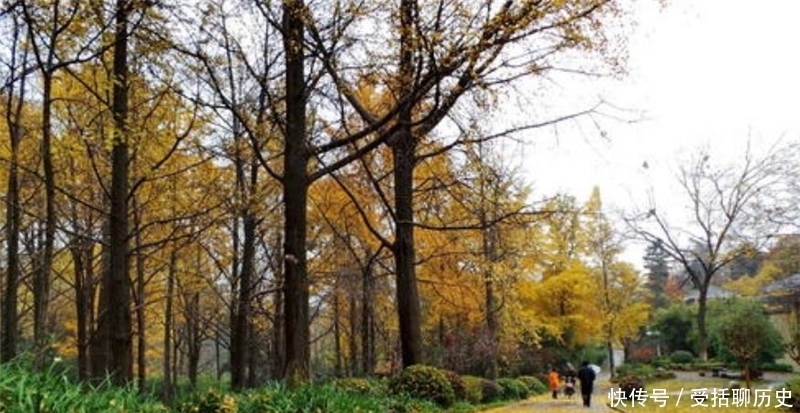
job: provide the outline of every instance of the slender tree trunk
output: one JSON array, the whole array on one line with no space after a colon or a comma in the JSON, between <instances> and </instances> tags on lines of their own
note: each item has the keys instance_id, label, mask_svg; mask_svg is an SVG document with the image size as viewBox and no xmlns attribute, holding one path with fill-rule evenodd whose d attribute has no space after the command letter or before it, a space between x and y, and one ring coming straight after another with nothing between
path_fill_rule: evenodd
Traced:
<instances>
[{"instance_id":1,"label":"slender tree trunk","mask_svg":"<svg viewBox=\"0 0 800 413\"><path fill-rule=\"evenodd\" d=\"M87 264L84 260L84 252L82 246L75 246L70 249L72 257L73 265L76 319L77 353L77 367L79 380L84 380L88 377L87 340L87 330L86 307L87 301L85 295L85 268ZM80 243L77 239L73 242Z\"/></svg>"},{"instance_id":2,"label":"slender tree trunk","mask_svg":"<svg viewBox=\"0 0 800 413\"><path fill-rule=\"evenodd\" d=\"M615 364L613 346L611 342L607 341L605 344L609 360L609 369L610 377L613 378L615 377L615 368L616 368Z\"/></svg>"},{"instance_id":3,"label":"slender tree trunk","mask_svg":"<svg viewBox=\"0 0 800 413\"><path fill-rule=\"evenodd\" d=\"M141 217L138 204L135 196L133 197L134 207L133 215L134 221L135 241L137 253L135 258L136 270L136 292L135 297L137 332L137 370L138 388L140 392L144 392L146 388L147 361L146 354L147 347L146 334L146 293L145 257L141 249L142 245L141 232Z\"/></svg>"},{"instance_id":4,"label":"slender tree trunk","mask_svg":"<svg viewBox=\"0 0 800 413\"><path fill-rule=\"evenodd\" d=\"M52 129L51 125L52 115L52 89L53 73L50 68L51 62L48 62L48 66L43 72L43 100L41 153L43 163L45 187L45 220L43 253L40 266L34 276L34 340L36 348L38 368L43 369L46 364L46 350L48 346L48 322L52 265L53 259L56 221L55 200L55 174L53 169L52 148Z\"/></svg>"},{"instance_id":5,"label":"slender tree trunk","mask_svg":"<svg viewBox=\"0 0 800 413\"><path fill-rule=\"evenodd\" d=\"M23 75L19 82L19 91L15 99L12 86L8 91L7 95L5 113L11 152L7 181L6 204L6 271L2 318L2 328L0 334L0 362L8 362L16 356L18 334L18 286L20 278L19 249L19 239L21 215L20 210L19 177L19 148L23 132L22 123L22 112L25 94L26 77ZM16 70L20 64L17 60L20 56L18 50L20 29L18 24L14 21L10 70ZM23 53L22 64L27 60Z\"/></svg>"},{"instance_id":6,"label":"slender tree trunk","mask_svg":"<svg viewBox=\"0 0 800 413\"><path fill-rule=\"evenodd\" d=\"M182 341L179 329L176 327L173 331L173 336L176 338L173 342L172 353L172 377L173 383L177 383L180 373L181 369L181 365L180 354L181 356L180 348L182 344Z\"/></svg>"},{"instance_id":7,"label":"slender tree trunk","mask_svg":"<svg viewBox=\"0 0 800 413\"><path fill-rule=\"evenodd\" d=\"M276 288L274 295L275 305L275 314L273 322L273 331L272 344L273 348L271 373L273 380L281 379L282 375L283 362L285 358L285 336L283 326L284 321L283 312L284 305L283 300L283 292L282 288ZM281 279L278 280L277 285L283 285L282 277L278 275Z\"/></svg>"},{"instance_id":8,"label":"slender tree trunk","mask_svg":"<svg viewBox=\"0 0 800 413\"><path fill-rule=\"evenodd\" d=\"M307 219L307 202L309 183L307 172L309 153L306 138L306 119L305 60L303 47L304 29L303 15L306 7L303 0L283 0L283 20L286 73L286 130L284 156L283 195L284 203L284 332L286 339L285 349L286 353L283 376L290 387L309 382L310 374L309 358L310 354L309 329L309 284L307 270L306 243Z\"/></svg>"},{"instance_id":9,"label":"slender tree trunk","mask_svg":"<svg viewBox=\"0 0 800 413\"><path fill-rule=\"evenodd\" d=\"M362 335L362 366L363 374L369 376L374 373L375 359L375 336L374 313L373 290L372 263L371 260L363 270L362 277L362 295L361 299L362 303L361 325Z\"/></svg>"},{"instance_id":10,"label":"slender tree trunk","mask_svg":"<svg viewBox=\"0 0 800 413\"><path fill-rule=\"evenodd\" d=\"M133 376L132 333L129 265L129 232L128 205L127 201L129 193L129 149L127 139L128 102L127 98L128 76L128 18L130 2L126 0L117 0L115 11L115 31L113 61L113 74L112 111L114 122L114 137L112 149L109 229L109 260L104 279L104 291L101 295L101 311L99 315L98 327L104 330L99 338L98 350L106 354L98 354L98 361L106 363L96 367L111 375L112 383L123 384L130 382Z\"/></svg>"},{"instance_id":11,"label":"slender tree trunk","mask_svg":"<svg viewBox=\"0 0 800 413\"><path fill-rule=\"evenodd\" d=\"M394 173L395 184L396 228L396 237L393 247L395 261L397 301L399 320L402 361L403 367L421 363L422 359L421 321L419 297L416 280L415 263L413 213L412 207L414 148L413 136L409 133L400 133L398 140L392 148L395 168Z\"/></svg>"},{"instance_id":12,"label":"slender tree trunk","mask_svg":"<svg viewBox=\"0 0 800 413\"><path fill-rule=\"evenodd\" d=\"M610 289L609 280L609 271L608 267L609 263L606 257L607 255L604 247L601 246L600 256L602 261L601 268L603 280L604 306L604 313L614 318L615 314L608 314L611 309ZM613 319L609 323L606 334L606 346L609 359L609 369L610 377L615 377L615 364L613 354L613 349L612 340L614 336L614 328Z\"/></svg>"},{"instance_id":13,"label":"slender tree trunk","mask_svg":"<svg viewBox=\"0 0 800 413\"><path fill-rule=\"evenodd\" d=\"M219 328L216 328L215 331L214 343L215 347L215 364L216 378L218 382L221 381L223 372L222 370L221 357L221 339L220 335Z\"/></svg>"},{"instance_id":14,"label":"slender tree trunk","mask_svg":"<svg viewBox=\"0 0 800 413\"><path fill-rule=\"evenodd\" d=\"M202 336L200 318L200 296L199 292L193 292L186 295L185 301L186 311L186 324L187 364L188 362L187 371L192 388L196 388L199 368L199 362L202 343Z\"/></svg>"},{"instance_id":15,"label":"slender tree trunk","mask_svg":"<svg viewBox=\"0 0 800 413\"><path fill-rule=\"evenodd\" d=\"M342 377L342 354L341 347L340 324L340 313L339 296L338 291L334 293L333 302L333 312L334 352L335 359L334 366L334 377Z\"/></svg>"},{"instance_id":16,"label":"slender tree trunk","mask_svg":"<svg viewBox=\"0 0 800 413\"><path fill-rule=\"evenodd\" d=\"M174 396L174 383L172 363L172 334L174 326L174 314L173 310L175 289L175 278L177 275L177 251L173 244L170 256L169 265L167 275L167 288L165 300L164 330L163 363L163 379L164 383L163 396L166 401L171 401Z\"/></svg>"},{"instance_id":17,"label":"slender tree trunk","mask_svg":"<svg viewBox=\"0 0 800 413\"><path fill-rule=\"evenodd\" d=\"M102 300L98 297L100 289L100 280L96 276L95 265L94 244L90 244L86 253L86 268L83 293L86 300L85 308L86 312L86 336L85 347L87 354L87 379L92 378L95 370L94 363L93 347L95 340L94 333L98 330L96 329L98 315L97 304ZM101 255L101 264L105 261Z\"/></svg>"},{"instance_id":18,"label":"slender tree trunk","mask_svg":"<svg viewBox=\"0 0 800 413\"><path fill-rule=\"evenodd\" d=\"M415 165L416 140L412 132L412 107L407 103L399 112L398 121L401 126L395 136L390 141L394 164L395 240L392 248L395 260L397 305L398 311L402 360L403 367L422 363L422 348L420 304L415 269L413 194L413 173ZM414 28L413 23L416 10L416 0L402 0L400 6L400 55L399 80L401 90L399 96L404 97L410 94L414 69L413 54Z\"/></svg>"},{"instance_id":19,"label":"slender tree trunk","mask_svg":"<svg viewBox=\"0 0 800 413\"><path fill-rule=\"evenodd\" d=\"M499 327L496 298L494 288L494 277L492 265L496 260L496 228L488 227L489 223L485 210L482 212L481 223L484 228L482 232L484 255L488 264L487 268L485 268L484 275L486 323L488 336L490 344L490 356L488 362L487 378L492 379L496 379L498 375L498 350L499 346L498 331ZM483 204L484 199L480 200ZM481 185L483 191L483 182Z\"/></svg>"},{"instance_id":20,"label":"slender tree trunk","mask_svg":"<svg viewBox=\"0 0 800 413\"><path fill-rule=\"evenodd\" d=\"M707 308L707 286L705 286L700 289L698 299L697 327L698 329L698 356L701 361L708 361L708 338L706 322Z\"/></svg>"},{"instance_id":21,"label":"slender tree trunk","mask_svg":"<svg viewBox=\"0 0 800 413\"><path fill-rule=\"evenodd\" d=\"M744 370L745 384L747 389L751 389L751 377L750 360L745 358L744 363Z\"/></svg>"},{"instance_id":22,"label":"slender tree trunk","mask_svg":"<svg viewBox=\"0 0 800 413\"><path fill-rule=\"evenodd\" d=\"M358 322L357 299L357 291L353 288L348 288L349 307L348 310L349 328L348 343L348 351L349 355L348 362L348 377L356 376L358 367L358 347L357 334L359 326ZM349 276L348 284L352 286L355 274L350 274Z\"/></svg>"},{"instance_id":23,"label":"slender tree trunk","mask_svg":"<svg viewBox=\"0 0 800 413\"><path fill-rule=\"evenodd\" d=\"M499 370L498 361L498 331L497 306L492 275L485 278L486 321L487 325L487 330L491 347L491 354L488 363L488 367L487 378L492 379L497 379Z\"/></svg>"},{"instance_id":24,"label":"slender tree trunk","mask_svg":"<svg viewBox=\"0 0 800 413\"><path fill-rule=\"evenodd\" d=\"M246 208L243 221L244 238L242 258L242 266L239 278L239 292L235 322L232 332L231 363L231 384L234 389L242 389L246 386L248 353L250 334L250 319L251 295L253 286L255 255L255 235L256 220L249 208Z\"/></svg>"},{"instance_id":25,"label":"slender tree trunk","mask_svg":"<svg viewBox=\"0 0 800 413\"><path fill-rule=\"evenodd\" d=\"M258 383L258 369L257 369L259 361L259 344L257 337L254 323L250 320L249 328L250 340L248 340L247 363L247 388L255 388Z\"/></svg>"}]
</instances>

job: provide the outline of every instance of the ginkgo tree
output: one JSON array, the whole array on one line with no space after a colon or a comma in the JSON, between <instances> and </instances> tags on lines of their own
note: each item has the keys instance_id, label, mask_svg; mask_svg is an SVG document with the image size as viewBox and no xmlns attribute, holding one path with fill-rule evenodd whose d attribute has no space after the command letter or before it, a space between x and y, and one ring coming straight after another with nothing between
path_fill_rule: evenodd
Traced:
<instances>
[{"instance_id":1,"label":"ginkgo tree","mask_svg":"<svg viewBox=\"0 0 800 413\"><path fill-rule=\"evenodd\" d=\"M607 350L611 376L615 374L615 362L613 347L620 344L625 340L637 337L641 328L646 325L649 317L649 308L646 291L641 278L632 265L620 261L620 255L623 251L622 242L619 234L613 227L602 206L599 187L595 187L583 210L583 214L586 228L587 258L592 265L596 280L595 304L599 310L601 331L600 335Z\"/></svg>"}]
</instances>

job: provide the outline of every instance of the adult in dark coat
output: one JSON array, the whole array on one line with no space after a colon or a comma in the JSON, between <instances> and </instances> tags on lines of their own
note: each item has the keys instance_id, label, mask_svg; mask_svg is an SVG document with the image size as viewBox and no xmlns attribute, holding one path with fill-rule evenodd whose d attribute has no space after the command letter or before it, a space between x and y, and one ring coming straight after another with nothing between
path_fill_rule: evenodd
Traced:
<instances>
[{"instance_id":1,"label":"adult in dark coat","mask_svg":"<svg viewBox=\"0 0 800 413\"><path fill-rule=\"evenodd\" d=\"M594 370L590 367L588 362L584 361L581 365L581 367L578 371L577 376L580 383L582 399L583 399L583 405L586 407L590 407L591 400L591 396L593 389L593 383L596 378L596 374Z\"/></svg>"}]
</instances>

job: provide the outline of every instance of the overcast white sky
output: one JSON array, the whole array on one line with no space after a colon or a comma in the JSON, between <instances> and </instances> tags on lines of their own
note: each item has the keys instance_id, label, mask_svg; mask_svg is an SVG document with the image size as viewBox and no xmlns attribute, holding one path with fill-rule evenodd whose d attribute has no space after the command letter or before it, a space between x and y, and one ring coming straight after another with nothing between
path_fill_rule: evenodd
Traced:
<instances>
[{"instance_id":1,"label":"overcast white sky","mask_svg":"<svg viewBox=\"0 0 800 413\"><path fill-rule=\"evenodd\" d=\"M763 148L779 140L800 140L800 25L797 20L800 15L800 1L787 0L747 1L703 0L674 0L662 11L655 0L636 1L638 26L630 43L629 75L622 80L592 82L597 94L619 106L645 111L645 120L632 125L607 123L608 140L600 138L599 131L591 130L570 136L568 128L559 132L558 137L537 137L532 145L525 150L524 163L536 192L542 194L565 192L575 195L581 201L586 199L594 185L599 185L605 204L612 209L630 209L645 198L648 190L654 190L658 198L669 196L677 159L706 144L715 157L735 159L749 139L756 148ZM639 260L641 249L627 253L626 260ZM650 168L641 168L646 160ZM565 93L571 93L565 83Z\"/></svg>"}]
</instances>

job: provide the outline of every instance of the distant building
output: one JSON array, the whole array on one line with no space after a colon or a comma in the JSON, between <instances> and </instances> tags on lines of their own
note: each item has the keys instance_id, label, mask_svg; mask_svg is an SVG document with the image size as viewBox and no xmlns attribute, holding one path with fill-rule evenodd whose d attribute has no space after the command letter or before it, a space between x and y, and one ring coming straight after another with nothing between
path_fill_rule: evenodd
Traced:
<instances>
[{"instance_id":1,"label":"distant building","mask_svg":"<svg viewBox=\"0 0 800 413\"><path fill-rule=\"evenodd\" d=\"M737 297L739 295L732 291L719 287L713 285L709 285L706 297L707 300L725 299ZM699 297L699 290L693 290L685 295L683 300L685 304L694 304Z\"/></svg>"},{"instance_id":2,"label":"distant building","mask_svg":"<svg viewBox=\"0 0 800 413\"><path fill-rule=\"evenodd\" d=\"M800 313L800 272L791 276L767 284L761 288L761 299L767 306L771 313Z\"/></svg>"}]
</instances>

